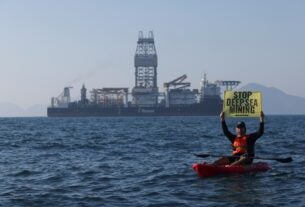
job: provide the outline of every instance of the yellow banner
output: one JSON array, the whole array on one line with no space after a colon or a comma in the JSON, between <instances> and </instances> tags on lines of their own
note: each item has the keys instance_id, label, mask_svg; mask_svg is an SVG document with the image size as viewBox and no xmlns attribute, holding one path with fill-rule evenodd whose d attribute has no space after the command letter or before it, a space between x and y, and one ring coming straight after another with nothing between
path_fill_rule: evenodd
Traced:
<instances>
[{"instance_id":1,"label":"yellow banner","mask_svg":"<svg viewBox=\"0 0 305 207\"><path fill-rule=\"evenodd\" d=\"M225 114L226 117L259 117L262 110L262 97L261 92L255 91L225 91L224 95L223 110Z\"/></svg>"}]
</instances>

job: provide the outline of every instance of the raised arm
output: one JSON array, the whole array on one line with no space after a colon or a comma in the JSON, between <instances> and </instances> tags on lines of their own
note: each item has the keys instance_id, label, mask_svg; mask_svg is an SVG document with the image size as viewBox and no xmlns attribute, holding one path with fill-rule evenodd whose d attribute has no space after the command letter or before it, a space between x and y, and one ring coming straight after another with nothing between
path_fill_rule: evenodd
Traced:
<instances>
[{"instance_id":1,"label":"raised arm","mask_svg":"<svg viewBox=\"0 0 305 207\"><path fill-rule=\"evenodd\" d=\"M236 136L236 135L233 134L229 131L225 121L225 116L224 112L221 112L220 117L222 125L223 132L226 137L232 142L233 142Z\"/></svg>"},{"instance_id":2,"label":"raised arm","mask_svg":"<svg viewBox=\"0 0 305 207\"><path fill-rule=\"evenodd\" d=\"M255 139L257 139L261 137L264 133L264 119L265 115L264 115L263 111L261 111L260 118L260 123L258 131L250 135Z\"/></svg>"}]
</instances>

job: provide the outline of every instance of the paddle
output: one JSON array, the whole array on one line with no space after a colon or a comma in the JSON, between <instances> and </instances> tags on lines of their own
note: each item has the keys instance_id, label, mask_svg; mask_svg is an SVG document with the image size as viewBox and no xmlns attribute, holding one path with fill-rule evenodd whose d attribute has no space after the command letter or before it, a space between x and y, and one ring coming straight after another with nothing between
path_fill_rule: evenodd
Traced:
<instances>
[{"instance_id":1,"label":"paddle","mask_svg":"<svg viewBox=\"0 0 305 207\"><path fill-rule=\"evenodd\" d=\"M284 158L273 158L257 157L247 157L249 158L256 159L269 160L273 160L283 163L288 163L293 161L294 160L290 157ZM198 157L205 158L210 156L211 157L222 157L221 155L205 154L193 154ZM229 157L234 157L238 158L240 156L226 156Z\"/></svg>"}]
</instances>

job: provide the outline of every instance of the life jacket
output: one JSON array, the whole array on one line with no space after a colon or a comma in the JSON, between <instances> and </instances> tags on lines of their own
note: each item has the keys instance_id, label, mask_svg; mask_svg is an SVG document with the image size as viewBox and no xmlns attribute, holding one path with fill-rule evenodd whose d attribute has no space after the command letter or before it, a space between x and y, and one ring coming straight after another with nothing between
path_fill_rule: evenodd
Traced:
<instances>
[{"instance_id":1,"label":"life jacket","mask_svg":"<svg viewBox=\"0 0 305 207\"><path fill-rule=\"evenodd\" d=\"M233 149L233 155L239 155L247 153L248 146L247 144L247 140L249 136L247 135L240 137L236 137L232 145Z\"/></svg>"}]
</instances>

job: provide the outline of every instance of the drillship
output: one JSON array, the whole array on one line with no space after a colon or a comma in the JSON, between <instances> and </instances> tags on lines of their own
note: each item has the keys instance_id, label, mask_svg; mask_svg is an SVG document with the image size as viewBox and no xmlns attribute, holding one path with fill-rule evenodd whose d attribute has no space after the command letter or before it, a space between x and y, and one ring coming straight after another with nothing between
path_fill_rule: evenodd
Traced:
<instances>
[{"instance_id":1,"label":"drillship","mask_svg":"<svg viewBox=\"0 0 305 207\"><path fill-rule=\"evenodd\" d=\"M70 92L70 87L65 87L62 93L57 97L51 97L51 106L47 108L48 117L74 117L97 116L209 116L218 115L222 109L221 87L232 88L240 84L240 81L216 81L213 83L209 83L205 73L201 82L200 89L190 89L191 84L185 81L187 76L183 75L169 82L163 83L164 92L160 92L157 83L157 73L158 59L152 30L145 38L140 30L139 34L136 51L134 59L135 75L135 85L131 91L127 88L95 88L90 91L90 97L87 98L87 90L84 84L80 91L81 96L80 100L75 101L71 101Z\"/></svg>"}]
</instances>

